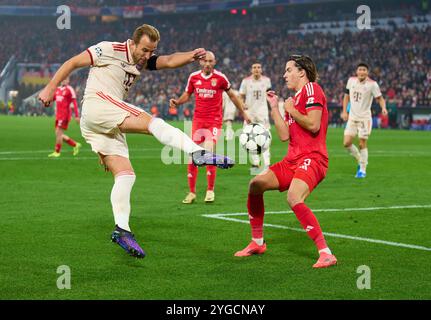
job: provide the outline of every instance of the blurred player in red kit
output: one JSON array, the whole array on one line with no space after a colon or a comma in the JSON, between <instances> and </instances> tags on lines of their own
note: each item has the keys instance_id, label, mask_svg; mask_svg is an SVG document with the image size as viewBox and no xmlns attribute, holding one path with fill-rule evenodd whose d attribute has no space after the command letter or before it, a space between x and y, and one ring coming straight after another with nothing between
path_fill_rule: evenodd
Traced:
<instances>
[{"instance_id":1,"label":"blurred player in red kit","mask_svg":"<svg viewBox=\"0 0 431 320\"><path fill-rule=\"evenodd\" d=\"M268 92L267 99L271 107L271 113L278 135L282 141L289 141L288 153L283 160L270 166L268 170L257 176L250 181L248 200L247 204L252 232L252 242L244 249L237 252L235 256L241 257L264 253L266 249L266 244L263 239L263 230L264 208L263 193L268 190L278 190L282 192L287 191L287 201L303 228L314 242L318 250L320 256L313 268L325 268L336 264L337 260L328 247L318 221L313 213L304 202L311 192L326 176L328 165L328 156L326 146L326 138L328 122L328 114L326 98L322 89L316 81L318 77L316 66L309 56L295 55L289 58L285 68L284 78L289 89L296 91L295 97L287 99L284 104L285 112L285 118L281 115L278 106L278 96L272 91Z\"/></svg>"},{"instance_id":2,"label":"blurred player in red kit","mask_svg":"<svg viewBox=\"0 0 431 320\"><path fill-rule=\"evenodd\" d=\"M65 142L73 148L73 155L76 156L79 152L81 144L75 141L64 133L67 129L72 116L70 105L73 104L75 119L79 124L79 112L77 103L76 96L74 89L69 85L69 77L62 81L61 86L57 88L55 92L56 110L56 119L55 124L56 140L55 151L47 156L56 158L60 157L63 140Z\"/></svg>"},{"instance_id":3,"label":"blurred player in red kit","mask_svg":"<svg viewBox=\"0 0 431 320\"><path fill-rule=\"evenodd\" d=\"M215 54L207 50L205 58L200 61L201 70L191 73L188 80L185 92L177 99L170 99L170 107L176 107L187 102L193 93L195 94L195 108L192 125L192 138L194 142L209 150L214 150L218 138L221 133L223 121L223 92L226 92L245 120L249 123L249 119L244 110L244 103L234 93L227 77L222 73L215 69L216 61ZM188 179L190 191L183 201L184 204L190 204L194 202L196 198L196 184L198 171L198 167L192 163L188 163ZM212 166L207 166L207 189L205 202L213 202L215 198L214 190L216 174L216 167Z\"/></svg>"}]
</instances>

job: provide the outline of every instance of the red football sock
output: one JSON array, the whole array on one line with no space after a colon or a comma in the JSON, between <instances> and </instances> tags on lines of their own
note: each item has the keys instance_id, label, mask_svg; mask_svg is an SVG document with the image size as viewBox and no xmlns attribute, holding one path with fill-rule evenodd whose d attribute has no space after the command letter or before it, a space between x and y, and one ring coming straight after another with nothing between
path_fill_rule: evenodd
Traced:
<instances>
[{"instance_id":1,"label":"red football sock","mask_svg":"<svg viewBox=\"0 0 431 320\"><path fill-rule=\"evenodd\" d=\"M321 250L327 248L327 245L323 234L317 219L311 210L303 203L299 203L292 208L297 218L309 236L315 243L318 249Z\"/></svg>"},{"instance_id":2,"label":"red football sock","mask_svg":"<svg viewBox=\"0 0 431 320\"><path fill-rule=\"evenodd\" d=\"M65 142L69 145L73 147L77 146L76 145L76 143L73 139L69 138L68 139L64 139Z\"/></svg>"},{"instance_id":3,"label":"red football sock","mask_svg":"<svg viewBox=\"0 0 431 320\"><path fill-rule=\"evenodd\" d=\"M256 239L263 238L263 229L264 209L264 205L263 194L255 195L249 193L247 205L252 232L252 238Z\"/></svg>"},{"instance_id":4,"label":"red football sock","mask_svg":"<svg viewBox=\"0 0 431 320\"><path fill-rule=\"evenodd\" d=\"M215 186L216 173L216 169L218 169L214 166L206 166L207 172L207 190L213 191Z\"/></svg>"},{"instance_id":5,"label":"red football sock","mask_svg":"<svg viewBox=\"0 0 431 320\"><path fill-rule=\"evenodd\" d=\"M62 145L63 144L56 144L55 147L55 152L60 153Z\"/></svg>"},{"instance_id":6,"label":"red football sock","mask_svg":"<svg viewBox=\"0 0 431 320\"><path fill-rule=\"evenodd\" d=\"M198 167L196 166L192 163L188 164L188 180L190 191L190 192L195 193L196 193L196 184L198 172Z\"/></svg>"}]
</instances>

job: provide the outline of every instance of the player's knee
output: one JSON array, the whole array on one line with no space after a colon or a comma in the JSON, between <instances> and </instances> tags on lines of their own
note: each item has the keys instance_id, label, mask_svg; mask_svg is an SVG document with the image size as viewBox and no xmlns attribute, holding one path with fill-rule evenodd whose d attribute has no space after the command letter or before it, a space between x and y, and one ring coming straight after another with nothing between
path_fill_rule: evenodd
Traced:
<instances>
[{"instance_id":1,"label":"player's knee","mask_svg":"<svg viewBox=\"0 0 431 320\"><path fill-rule=\"evenodd\" d=\"M352 141L348 140L344 140L343 142L343 146L346 148L348 148L352 145Z\"/></svg>"},{"instance_id":2,"label":"player's knee","mask_svg":"<svg viewBox=\"0 0 431 320\"><path fill-rule=\"evenodd\" d=\"M296 204L301 203L305 200L300 196L300 194L294 191L289 189L287 193L287 201L288 203L291 208L295 206Z\"/></svg>"},{"instance_id":3,"label":"player's knee","mask_svg":"<svg viewBox=\"0 0 431 320\"><path fill-rule=\"evenodd\" d=\"M367 143L366 140L360 140L359 143L359 148L362 149L366 148L367 147Z\"/></svg>"},{"instance_id":4,"label":"player's knee","mask_svg":"<svg viewBox=\"0 0 431 320\"><path fill-rule=\"evenodd\" d=\"M266 191L265 185L265 181L261 178L260 177L256 177L252 179L249 184L249 193L256 194L260 194Z\"/></svg>"}]
</instances>

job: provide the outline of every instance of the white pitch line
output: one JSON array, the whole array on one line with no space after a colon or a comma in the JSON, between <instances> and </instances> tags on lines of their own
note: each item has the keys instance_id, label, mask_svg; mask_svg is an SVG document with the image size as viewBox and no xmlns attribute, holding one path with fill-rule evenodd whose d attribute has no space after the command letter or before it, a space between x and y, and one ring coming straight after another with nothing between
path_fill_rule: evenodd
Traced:
<instances>
[{"instance_id":1,"label":"white pitch line","mask_svg":"<svg viewBox=\"0 0 431 320\"><path fill-rule=\"evenodd\" d=\"M369 238L352 236L348 235L339 234L335 233L323 232L324 235L327 236L346 239L373 243L382 244L390 246L421 250L424 251L431 251L431 248L423 246L401 243ZM242 223L249 224L249 221L235 218L230 218L226 216L239 215L244 215L244 213L234 213L232 214L228 213L224 214L218 213L220 214L206 214L201 216L209 218ZM398 206L386 207L364 208L354 208L358 211L370 211L374 210L395 209L431 208L431 205L411 205L409 206ZM265 223L264 224L265 227L269 227L299 232L306 232L305 230L298 228L291 227L280 225ZM316 212L332 212L336 211L341 212L346 211L351 209L320 209L312 211ZM288 213L293 211L279 211L275 212L266 212L266 214L275 214ZM249 215L246 212L245 215Z\"/></svg>"},{"instance_id":2,"label":"white pitch line","mask_svg":"<svg viewBox=\"0 0 431 320\"><path fill-rule=\"evenodd\" d=\"M312 209L313 212L329 212L362 211L366 211L389 210L407 209L424 208L431 208L431 204L427 205L406 205L402 206L376 207L354 208L339 208L317 209ZM215 216L246 216L249 214L246 212L237 212L235 213L224 213L208 214L203 216L210 217ZM265 211L265 214L282 214L293 213L293 211L290 210L286 211Z\"/></svg>"}]
</instances>

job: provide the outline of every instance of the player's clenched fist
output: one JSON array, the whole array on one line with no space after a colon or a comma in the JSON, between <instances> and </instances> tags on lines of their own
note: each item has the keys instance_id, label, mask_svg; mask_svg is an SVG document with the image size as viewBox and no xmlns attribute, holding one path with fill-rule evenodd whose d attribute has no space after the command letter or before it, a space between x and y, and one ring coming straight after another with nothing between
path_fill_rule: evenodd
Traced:
<instances>
[{"instance_id":1,"label":"player's clenched fist","mask_svg":"<svg viewBox=\"0 0 431 320\"><path fill-rule=\"evenodd\" d=\"M47 86L39 93L38 98L42 103L45 107L49 107L50 104L53 100L54 95L55 91L55 87L54 89L51 89L51 88Z\"/></svg>"},{"instance_id":2,"label":"player's clenched fist","mask_svg":"<svg viewBox=\"0 0 431 320\"><path fill-rule=\"evenodd\" d=\"M178 103L176 99L170 99L169 102L169 107L172 108L176 108L178 105Z\"/></svg>"},{"instance_id":3,"label":"player's clenched fist","mask_svg":"<svg viewBox=\"0 0 431 320\"><path fill-rule=\"evenodd\" d=\"M193 58L194 61L199 60L205 57L206 54L206 50L203 48L199 48L197 49L196 49L192 52L194 53Z\"/></svg>"},{"instance_id":4,"label":"player's clenched fist","mask_svg":"<svg viewBox=\"0 0 431 320\"><path fill-rule=\"evenodd\" d=\"M289 98L285 100L284 107L285 111L290 114L291 114L294 109L295 111L294 103L294 99L291 97L289 97Z\"/></svg>"}]
</instances>

